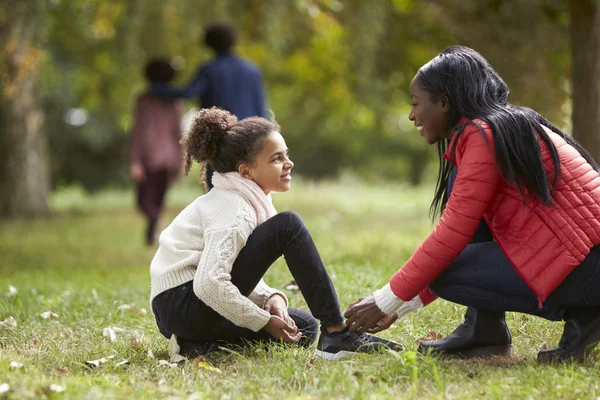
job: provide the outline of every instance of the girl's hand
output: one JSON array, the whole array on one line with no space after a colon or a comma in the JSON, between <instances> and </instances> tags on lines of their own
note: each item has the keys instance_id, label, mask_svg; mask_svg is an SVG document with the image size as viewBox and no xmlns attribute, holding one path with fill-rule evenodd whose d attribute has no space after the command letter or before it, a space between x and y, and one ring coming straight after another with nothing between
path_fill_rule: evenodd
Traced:
<instances>
[{"instance_id":1,"label":"girl's hand","mask_svg":"<svg viewBox=\"0 0 600 400\"><path fill-rule=\"evenodd\" d=\"M275 294L266 302L265 310L271 314L279 317L285 322L292 327L296 328L296 324L294 320L289 316L287 305L284 299L280 295Z\"/></svg>"},{"instance_id":2,"label":"girl's hand","mask_svg":"<svg viewBox=\"0 0 600 400\"><path fill-rule=\"evenodd\" d=\"M143 181L145 178L145 173L144 169L142 165L138 163L131 164L130 171L131 176L134 181L139 182Z\"/></svg>"},{"instance_id":3,"label":"girl's hand","mask_svg":"<svg viewBox=\"0 0 600 400\"><path fill-rule=\"evenodd\" d=\"M272 315L268 322L263 329L276 339L280 339L288 343L295 343L299 341L301 337L301 333L297 329L296 327L288 324L282 319L276 315Z\"/></svg>"},{"instance_id":4,"label":"girl's hand","mask_svg":"<svg viewBox=\"0 0 600 400\"><path fill-rule=\"evenodd\" d=\"M373 296L369 296L361 300L353 303L352 303L343 315L347 318L346 323L350 331L365 332L376 327L379 322L387 316L386 314L381 311L377 305Z\"/></svg>"}]
</instances>

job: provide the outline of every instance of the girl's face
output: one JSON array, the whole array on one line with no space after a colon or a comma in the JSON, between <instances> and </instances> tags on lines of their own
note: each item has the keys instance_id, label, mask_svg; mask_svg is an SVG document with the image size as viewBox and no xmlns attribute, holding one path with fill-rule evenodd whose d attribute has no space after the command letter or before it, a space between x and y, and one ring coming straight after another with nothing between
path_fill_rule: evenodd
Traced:
<instances>
[{"instance_id":1,"label":"girl's face","mask_svg":"<svg viewBox=\"0 0 600 400\"><path fill-rule=\"evenodd\" d=\"M444 94L440 95L435 103L431 101L431 94L421 88L417 77L415 77L410 84L411 103L412 107L409 116L409 120L413 122L428 144L433 144L448 136L448 113L449 109L447 96Z\"/></svg>"},{"instance_id":2,"label":"girl's face","mask_svg":"<svg viewBox=\"0 0 600 400\"><path fill-rule=\"evenodd\" d=\"M295 164L288 158L289 152L284 139L279 132L274 131L263 139L261 151L256 155L254 161L250 164L244 164L240 165L239 171L242 176L257 183L267 195L272 191L279 192L285 192L290 189L291 179L291 170Z\"/></svg>"}]
</instances>

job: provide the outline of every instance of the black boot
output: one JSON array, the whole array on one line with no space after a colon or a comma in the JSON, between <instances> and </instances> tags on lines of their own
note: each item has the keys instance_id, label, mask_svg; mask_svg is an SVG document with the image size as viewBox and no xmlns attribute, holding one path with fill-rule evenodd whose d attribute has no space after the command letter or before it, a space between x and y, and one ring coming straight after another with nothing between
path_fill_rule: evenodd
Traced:
<instances>
[{"instance_id":1,"label":"black boot","mask_svg":"<svg viewBox=\"0 0 600 400\"><path fill-rule=\"evenodd\" d=\"M422 353L440 354L465 358L482 358L497 355L510 355L512 350L511 339L511 335L505 320L505 312L501 311L490 311L480 310L470 307L466 310L465 321L460 325L448 336L442 340L421 342L417 350Z\"/></svg>"},{"instance_id":2,"label":"black boot","mask_svg":"<svg viewBox=\"0 0 600 400\"><path fill-rule=\"evenodd\" d=\"M568 310L565 317L565 324L558 348L540 351L538 354L538 363L551 363L569 361L583 361L587 355L600 341L600 308L581 308Z\"/></svg>"}]
</instances>

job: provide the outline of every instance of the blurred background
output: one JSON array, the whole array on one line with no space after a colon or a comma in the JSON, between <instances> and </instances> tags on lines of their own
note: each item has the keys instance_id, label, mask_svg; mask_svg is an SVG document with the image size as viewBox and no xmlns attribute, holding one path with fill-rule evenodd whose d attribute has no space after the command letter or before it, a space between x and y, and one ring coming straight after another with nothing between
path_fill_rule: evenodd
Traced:
<instances>
[{"instance_id":1,"label":"blurred background","mask_svg":"<svg viewBox=\"0 0 600 400\"><path fill-rule=\"evenodd\" d=\"M213 56L201 42L204 26L217 21L229 23L238 30L237 53L257 65L262 71L270 111L279 123L296 165L295 171L307 179L334 179L346 174L369 182L392 180L417 185L436 176L436 150L425 145L407 117L410 107L407 87L418 68L450 44L471 46L485 56L511 87L510 103L530 106L573 135L599 159L598 126L600 122L600 7L594 0L120 0L0 0L1 95L0 100L0 216L29 216L47 213L50 192L76 186L90 193L106 188L131 186L127 151L134 99L147 88L142 69L152 57L168 57L178 73L175 85L185 84L195 75L198 66ZM196 101L184 102L188 120Z\"/></svg>"}]
</instances>

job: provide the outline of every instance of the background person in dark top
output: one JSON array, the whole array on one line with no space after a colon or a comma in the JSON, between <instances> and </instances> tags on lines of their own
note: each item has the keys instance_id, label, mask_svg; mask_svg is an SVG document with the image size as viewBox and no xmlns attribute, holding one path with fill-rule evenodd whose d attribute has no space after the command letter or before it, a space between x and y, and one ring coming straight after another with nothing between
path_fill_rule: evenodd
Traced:
<instances>
[{"instance_id":1,"label":"background person in dark top","mask_svg":"<svg viewBox=\"0 0 600 400\"><path fill-rule=\"evenodd\" d=\"M230 25L220 23L211 25L205 28L204 43L215 52L215 57L207 63L200 66L195 78L184 88L173 88L165 84L152 85L152 94L165 96L197 99L201 108L219 107L236 115L240 120L252 116L266 117L267 112L261 73L257 67L234 54L233 49L236 43L236 32ZM212 188L212 167L207 164L206 169L208 188Z\"/></svg>"}]
</instances>

